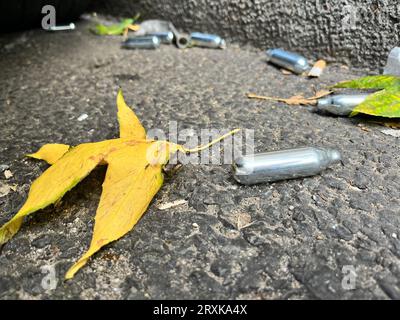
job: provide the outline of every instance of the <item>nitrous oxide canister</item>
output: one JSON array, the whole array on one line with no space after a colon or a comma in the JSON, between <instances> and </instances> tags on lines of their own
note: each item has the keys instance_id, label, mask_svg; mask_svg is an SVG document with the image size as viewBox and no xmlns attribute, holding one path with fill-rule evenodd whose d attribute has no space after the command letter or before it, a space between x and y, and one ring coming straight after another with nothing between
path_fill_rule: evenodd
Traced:
<instances>
[{"instance_id":1,"label":"nitrous oxide canister","mask_svg":"<svg viewBox=\"0 0 400 320\"><path fill-rule=\"evenodd\" d=\"M132 37L127 39L127 40L122 43L122 47L128 49L155 49L159 47L160 45L160 39L156 36L135 36L137 37Z\"/></svg>"},{"instance_id":2,"label":"nitrous oxide canister","mask_svg":"<svg viewBox=\"0 0 400 320\"><path fill-rule=\"evenodd\" d=\"M331 165L341 160L341 155L337 150L314 147L306 147L302 148L276 151L251 155L247 155L236 159L233 165L233 174L235 179L241 184L250 185L261 183L272 182L281 180L292 179L316 175L327 168Z\"/></svg>"},{"instance_id":3,"label":"nitrous oxide canister","mask_svg":"<svg viewBox=\"0 0 400 320\"><path fill-rule=\"evenodd\" d=\"M164 44L172 44L172 43L174 39L174 35L172 31L167 31L163 32L156 32L148 34L146 35L149 36L154 36L158 37L161 43Z\"/></svg>"},{"instance_id":4,"label":"nitrous oxide canister","mask_svg":"<svg viewBox=\"0 0 400 320\"><path fill-rule=\"evenodd\" d=\"M195 46L213 48L217 48L224 49L226 48L226 44L225 40L220 37L220 36L212 34L208 34L196 32L194 32L190 34L190 45Z\"/></svg>"},{"instance_id":5,"label":"nitrous oxide canister","mask_svg":"<svg viewBox=\"0 0 400 320\"><path fill-rule=\"evenodd\" d=\"M369 94L350 94L346 95L334 95L319 99L317 105L317 110L325 111L337 115L346 116L350 115L355 108L366 100Z\"/></svg>"},{"instance_id":6,"label":"nitrous oxide canister","mask_svg":"<svg viewBox=\"0 0 400 320\"><path fill-rule=\"evenodd\" d=\"M311 68L306 58L298 54L280 49L270 49L266 51L267 61L274 64L289 70L297 74L301 74Z\"/></svg>"}]
</instances>

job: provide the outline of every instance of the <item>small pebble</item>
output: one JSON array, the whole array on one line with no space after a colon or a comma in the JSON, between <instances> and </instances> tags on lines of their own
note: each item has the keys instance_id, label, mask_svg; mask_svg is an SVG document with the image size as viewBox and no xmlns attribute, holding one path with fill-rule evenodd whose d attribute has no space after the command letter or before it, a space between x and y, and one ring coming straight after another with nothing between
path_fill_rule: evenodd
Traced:
<instances>
[{"instance_id":1,"label":"small pebble","mask_svg":"<svg viewBox=\"0 0 400 320\"><path fill-rule=\"evenodd\" d=\"M13 177L13 175L11 171L7 169L7 170L4 171L4 175L6 179L11 179L9 178Z\"/></svg>"},{"instance_id":2,"label":"small pebble","mask_svg":"<svg viewBox=\"0 0 400 320\"><path fill-rule=\"evenodd\" d=\"M193 223L192 226L193 228L198 229L199 229L199 225L197 223Z\"/></svg>"},{"instance_id":3,"label":"small pebble","mask_svg":"<svg viewBox=\"0 0 400 320\"><path fill-rule=\"evenodd\" d=\"M85 113L81 115L76 119L79 121L83 121L88 118L88 114Z\"/></svg>"},{"instance_id":4,"label":"small pebble","mask_svg":"<svg viewBox=\"0 0 400 320\"><path fill-rule=\"evenodd\" d=\"M392 235L393 238L397 239L397 235L398 234L394 233Z\"/></svg>"},{"instance_id":5,"label":"small pebble","mask_svg":"<svg viewBox=\"0 0 400 320\"><path fill-rule=\"evenodd\" d=\"M291 205L290 207L289 205L289 210L292 211L293 211L295 207Z\"/></svg>"},{"instance_id":6,"label":"small pebble","mask_svg":"<svg viewBox=\"0 0 400 320\"><path fill-rule=\"evenodd\" d=\"M16 185L9 185L4 183L0 181L0 198L7 195L12 191L16 191L17 190Z\"/></svg>"}]
</instances>

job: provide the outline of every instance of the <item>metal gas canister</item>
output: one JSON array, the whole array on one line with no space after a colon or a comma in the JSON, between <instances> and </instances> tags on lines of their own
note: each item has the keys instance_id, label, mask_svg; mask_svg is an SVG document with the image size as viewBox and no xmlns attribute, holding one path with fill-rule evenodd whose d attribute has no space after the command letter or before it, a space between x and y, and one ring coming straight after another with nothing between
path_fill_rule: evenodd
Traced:
<instances>
[{"instance_id":1,"label":"metal gas canister","mask_svg":"<svg viewBox=\"0 0 400 320\"><path fill-rule=\"evenodd\" d=\"M283 150L244 156L236 159L233 165L233 176L241 184L249 185L310 176L316 175L327 168L331 165L341 160L341 155L337 150L314 147L304 147L295 149Z\"/></svg>"}]
</instances>

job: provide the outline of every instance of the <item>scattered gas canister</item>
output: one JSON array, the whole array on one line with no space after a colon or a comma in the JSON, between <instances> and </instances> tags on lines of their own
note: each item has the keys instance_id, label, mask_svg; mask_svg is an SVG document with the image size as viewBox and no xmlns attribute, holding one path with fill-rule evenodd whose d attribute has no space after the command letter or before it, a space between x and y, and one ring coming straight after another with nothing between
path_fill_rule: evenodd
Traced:
<instances>
[{"instance_id":1,"label":"scattered gas canister","mask_svg":"<svg viewBox=\"0 0 400 320\"><path fill-rule=\"evenodd\" d=\"M165 32L158 32L147 34L147 36L154 36L158 37L161 43L164 44L172 44L172 43L174 39L174 35L172 31L167 31Z\"/></svg>"},{"instance_id":2,"label":"scattered gas canister","mask_svg":"<svg viewBox=\"0 0 400 320\"><path fill-rule=\"evenodd\" d=\"M391 50L391 51L388 57L387 63L384 69L384 74L399 76L400 76L400 47L396 47Z\"/></svg>"},{"instance_id":3,"label":"scattered gas canister","mask_svg":"<svg viewBox=\"0 0 400 320\"><path fill-rule=\"evenodd\" d=\"M291 71L297 74L301 74L311 68L306 58L298 54L280 49L270 49L266 51L267 61L281 67Z\"/></svg>"},{"instance_id":4,"label":"scattered gas canister","mask_svg":"<svg viewBox=\"0 0 400 320\"><path fill-rule=\"evenodd\" d=\"M128 49L155 49L159 47L161 42L159 38L156 36L138 36L136 37L128 38L127 40L122 43L122 47Z\"/></svg>"},{"instance_id":5,"label":"scattered gas canister","mask_svg":"<svg viewBox=\"0 0 400 320\"><path fill-rule=\"evenodd\" d=\"M340 161L342 157L337 150L312 147L284 150L264 153L244 156L236 159L233 165L233 173L235 180L242 184L249 185L271 182L282 180L292 179L316 175L330 166Z\"/></svg>"},{"instance_id":6,"label":"scattered gas canister","mask_svg":"<svg viewBox=\"0 0 400 320\"><path fill-rule=\"evenodd\" d=\"M317 105L317 109L323 111L329 112L329 113L341 116L346 116L350 115L355 108L366 100L369 94L351 94L347 95L334 95L319 99Z\"/></svg>"},{"instance_id":7,"label":"scattered gas canister","mask_svg":"<svg viewBox=\"0 0 400 320\"><path fill-rule=\"evenodd\" d=\"M224 39L217 35L201 33L197 32L194 32L190 34L190 45L195 46L212 48L216 48L225 49L226 47L226 43Z\"/></svg>"}]
</instances>

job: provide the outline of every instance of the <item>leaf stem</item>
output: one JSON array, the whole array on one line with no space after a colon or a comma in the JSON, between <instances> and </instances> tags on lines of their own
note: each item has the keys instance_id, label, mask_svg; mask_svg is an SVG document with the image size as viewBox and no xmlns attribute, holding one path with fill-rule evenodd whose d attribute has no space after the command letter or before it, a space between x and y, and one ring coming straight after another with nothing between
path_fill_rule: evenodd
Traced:
<instances>
[{"instance_id":1,"label":"leaf stem","mask_svg":"<svg viewBox=\"0 0 400 320\"><path fill-rule=\"evenodd\" d=\"M192 149L188 149L180 145L178 149L182 152L187 153L193 153L202 151L208 148L222 140L232 135L233 135L239 131L241 130L239 129L235 129L231 131L214 140L209 143Z\"/></svg>"},{"instance_id":2,"label":"leaf stem","mask_svg":"<svg viewBox=\"0 0 400 320\"><path fill-rule=\"evenodd\" d=\"M263 96L252 93L247 93L247 97L250 99L268 100L279 101L279 102L283 102L284 99L285 101L285 99L273 97Z\"/></svg>"}]
</instances>

